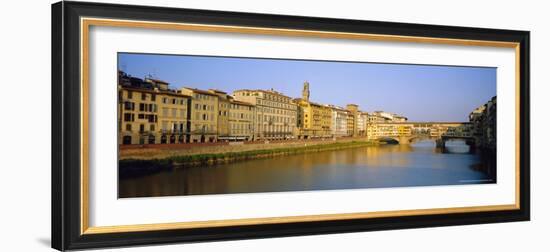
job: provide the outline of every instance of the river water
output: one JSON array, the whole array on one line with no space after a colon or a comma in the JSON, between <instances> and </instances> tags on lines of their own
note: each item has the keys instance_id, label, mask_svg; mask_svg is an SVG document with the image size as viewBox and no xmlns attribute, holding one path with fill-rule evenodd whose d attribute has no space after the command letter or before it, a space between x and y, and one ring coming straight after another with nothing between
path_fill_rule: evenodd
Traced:
<instances>
[{"instance_id":1,"label":"river water","mask_svg":"<svg viewBox=\"0 0 550 252\"><path fill-rule=\"evenodd\" d=\"M445 151L436 148L434 141L423 141L408 145L387 145L362 147L331 151L284 156L203 167L179 168L143 176L123 178L119 181L119 198L134 197L217 194L316 190L372 188L414 186L451 185L495 183L495 172L487 158L477 153L471 153L468 146L461 141L453 141L447 142Z\"/></svg>"}]
</instances>

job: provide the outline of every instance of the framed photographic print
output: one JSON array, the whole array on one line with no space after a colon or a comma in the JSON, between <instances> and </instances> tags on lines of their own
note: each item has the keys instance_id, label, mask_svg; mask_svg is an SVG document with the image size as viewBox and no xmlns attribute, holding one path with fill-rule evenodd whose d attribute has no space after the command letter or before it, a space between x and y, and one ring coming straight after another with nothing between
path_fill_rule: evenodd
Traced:
<instances>
[{"instance_id":1,"label":"framed photographic print","mask_svg":"<svg viewBox=\"0 0 550 252\"><path fill-rule=\"evenodd\" d=\"M52 6L52 248L63 250L162 243L238 239L518 221L529 221L529 32L505 30L198 10L61 1Z\"/></svg>"}]
</instances>

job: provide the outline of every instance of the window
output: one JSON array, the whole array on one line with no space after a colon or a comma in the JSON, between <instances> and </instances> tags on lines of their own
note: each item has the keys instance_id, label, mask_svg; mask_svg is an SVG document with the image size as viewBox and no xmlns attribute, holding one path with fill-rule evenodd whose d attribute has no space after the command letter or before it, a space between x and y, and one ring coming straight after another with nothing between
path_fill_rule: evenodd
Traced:
<instances>
[{"instance_id":1,"label":"window","mask_svg":"<svg viewBox=\"0 0 550 252\"><path fill-rule=\"evenodd\" d=\"M130 124L126 124L126 131L131 131L132 129L132 125Z\"/></svg>"},{"instance_id":2,"label":"window","mask_svg":"<svg viewBox=\"0 0 550 252\"><path fill-rule=\"evenodd\" d=\"M134 103L132 102L124 102L124 106L125 110L128 110L133 111L134 109Z\"/></svg>"},{"instance_id":3,"label":"window","mask_svg":"<svg viewBox=\"0 0 550 252\"><path fill-rule=\"evenodd\" d=\"M142 93L141 96L141 100L146 100L147 96L146 93Z\"/></svg>"},{"instance_id":4,"label":"window","mask_svg":"<svg viewBox=\"0 0 550 252\"><path fill-rule=\"evenodd\" d=\"M173 99L172 100L172 104L176 104L176 102L177 102L175 98Z\"/></svg>"},{"instance_id":5,"label":"window","mask_svg":"<svg viewBox=\"0 0 550 252\"><path fill-rule=\"evenodd\" d=\"M128 99L132 99L132 91L128 91L127 93L127 97Z\"/></svg>"},{"instance_id":6,"label":"window","mask_svg":"<svg viewBox=\"0 0 550 252\"><path fill-rule=\"evenodd\" d=\"M138 114L138 119L144 119L145 117L145 115L143 114Z\"/></svg>"},{"instance_id":7,"label":"window","mask_svg":"<svg viewBox=\"0 0 550 252\"><path fill-rule=\"evenodd\" d=\"M156 94L152 94L151 96L151 100L154 101L156 101Z\"/></svg>"},{"instance_id":8,"label":"window","mask_svg":"<svg viewBox=\"0 0 550 252\"><path fill-rule=\"evenodd\" d=\"M146 104L140 103L139 106L139 111L145 111L145 108Z\"/></svg>"},{"instance_id":9,"label":"window","mask_svg":"<svg viewBox=\"0 0 550 252\"><path fill-rule=\"evenodd\" d=\"M125 113L124 116L124 121L129 122L133 122L134 120L134 114L130 113Z\"/></svg>"},{"instance_id":10,"label":"window","mask_svg":"<svg viewBox=\"0 0 550 252\"><path fill-rule=\"evenodd\" d=\"M123 143L124 145L128 145L131 144L131 136L124 136L123 139Z\"/></svg>"},{"instance_id":11,"label":"window","mask_svg":"<svg viewBox=\"0 0 550 252\"><path fill-rule=\"evenodd\" d=\"M144 132L144 124L140 124L140 132Z\"/></svg>"},{"instance_id":12,"label":"window","mask_svg":"<svg viewBox=\"0 0 550 252\"><path fill-rule=\"evenodd\" d=\"M162 98L162 103L165 104L167 103L167 98L165 97Z\"/></svg>"}]
</instances>

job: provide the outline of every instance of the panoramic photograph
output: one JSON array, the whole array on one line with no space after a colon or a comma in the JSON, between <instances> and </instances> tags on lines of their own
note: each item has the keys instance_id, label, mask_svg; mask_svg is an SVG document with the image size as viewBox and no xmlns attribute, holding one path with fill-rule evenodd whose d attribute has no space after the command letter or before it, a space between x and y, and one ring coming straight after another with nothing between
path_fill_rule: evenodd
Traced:
<instances>
[{"instance_id":1,"label":"panoramic photograph","mask_svg":"<svg viewBox=\"0 0 550 252\"><path fill-rule=\"evenodd\" d=\"M118 94L118 198L228 194L430 186L455 186L496 183L496 67L422 65L389 63L256 58L132 53L118 53Z\"/></svg>"}]
</instances>

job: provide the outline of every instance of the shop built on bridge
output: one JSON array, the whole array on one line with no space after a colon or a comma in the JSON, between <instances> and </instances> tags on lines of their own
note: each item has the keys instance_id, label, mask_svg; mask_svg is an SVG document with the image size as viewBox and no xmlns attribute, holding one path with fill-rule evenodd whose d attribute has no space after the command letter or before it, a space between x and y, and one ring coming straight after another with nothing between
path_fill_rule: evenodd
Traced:
<instances>
[{"instance_id":1,"label":"shop built on bridge","mask_svg":"<svg viewBox=\"0 0 550 252\"><path fill-rule=\"evenodd\" d=\"M445 147L445 143L450 140L461 139L469 146L473 147L482 145L482 135L475 131L472 123L468 122L389 122L387 123L377 123L368 125L366 135L369 139L384 141L391 140L399 143L400 144L408 144L423 140L430 139L435 141L437 147Z\"/></svg>"}]
</instances>

